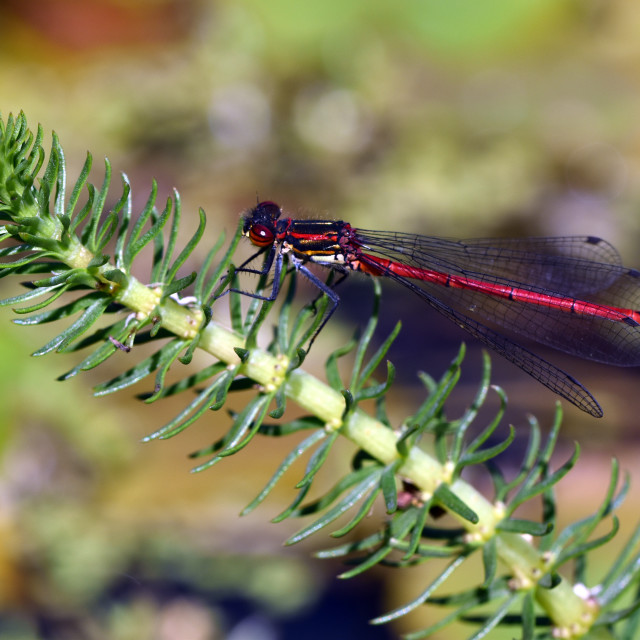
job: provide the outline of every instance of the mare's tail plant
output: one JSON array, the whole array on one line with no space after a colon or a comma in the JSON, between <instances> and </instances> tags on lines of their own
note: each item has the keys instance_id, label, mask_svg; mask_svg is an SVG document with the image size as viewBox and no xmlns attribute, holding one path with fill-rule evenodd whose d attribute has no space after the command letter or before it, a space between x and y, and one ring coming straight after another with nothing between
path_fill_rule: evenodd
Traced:
<instances>
[{"instance_id":1,"label":"mare's tail plant","mask_svg":"<svg viewBox=\"0 0 640 640\"><path fill-rule=\"evenodd\" d=\"M322 320L322 302L292 313L295 274L281 273L286 291L269 346L258 348L258 330L268 318L272 303L254 299L244 311L238 294L230 293L229 320L218 319L215 302L234 282L233 254L240 236L240 228L224 253L222 237L192 274L181 272L203 235L206 218L201 210L198 229L184 247L177 246L181 209L178 194L157 209L155 185L142 211L133 213L130 187L125 177L116 200L111 194L111 167L107 161L102 186L90 185L91 155L74 184L68 185L63 151L56 135L47 160L40 127L34 135L23 114L0 121L0 158L1 276L27 276L26 292L0 302L17 312L16 324L31 325L63 320L65 328L33 354L83 351L82 359L62 379L96 367L119 350L133 350L141 343L151 343L156 350L130 369L96 387L96 396L122 390L153 374L155 378L146 403L183 393L185 409L147 438L171 438L205 414L222 409L233 391L253 389L255 393L242 409L232 414L232 427L213 444L195 453L202 471L250 444L255 436L279 437L301 431L308 434L276 468L273 478L244 511L255 509L298 457L307 457L306 469L291 503L275 520L309 515L315 519L287 541L291 545L328 526L336 539L350 533L349 541L317 554L321 557L345 557L351 566L341 577L353 577L379 564L401 568L444 558L445 569L425 571L425 589L410 603L373 621L382 624L428 604L445 610L436 624L408 636L421 639L457 620L472 624L474 638L482 637L499 625L511 625L513 635L525 638L633 638L640 621L638 528L600 583L587 587L589 554L613 538L619 525L613 513L628 490L614 462L603 502L595 513L557 532L554 487L575 465L579 449L556 470L550 463L560 424L560 411L546 441L534 420L529 424L529 443L519 473L511 479L504 476L495 458L509 447L514 437L513 427L501 442L494 437L504 409L504 395L496 389L500 406L493 420L468 432L490 390L488 360L474 402L457 420L447 420L443 406L458 378L463 349L439 382L422 375L427 397L417 411L399 424L391 424L385 409L385 397L394 380L394 367L387 361L384 381L374 379L399 326L371 353L370 345L376 322L376 311L361 336L328 356L325 383L303 371L304 348ZM317 473L340 438L350 439L358 448L351 465L331 489L317 500L305 500ZM482 558L483 573L464 591L447 594L447 579L476 553ZM493 480L493 496L489 500L461 477L464 468L481 464ZM167 372L191 361L196 348L210 354L211 364L170 384ZM352 532L375 505L386 509L386 517L378 532L358 539ZM540 522L515 517L515 509L534 498L542 502ZM146 246L151 259L145 284L132 275L134 262ZM309 416L286 422L282 420L288 400L303 408ZM348 380L340 377L338 360L353 351L353 370ZM435 516L444 509L458 522L456 527L440 525ZM359 407L364 400L373 401L374 416ZM609 520L605 534L592 535L603 520ZM431 455L420 446L424 439L430 440Z\"/></svg>"}]
</instances>

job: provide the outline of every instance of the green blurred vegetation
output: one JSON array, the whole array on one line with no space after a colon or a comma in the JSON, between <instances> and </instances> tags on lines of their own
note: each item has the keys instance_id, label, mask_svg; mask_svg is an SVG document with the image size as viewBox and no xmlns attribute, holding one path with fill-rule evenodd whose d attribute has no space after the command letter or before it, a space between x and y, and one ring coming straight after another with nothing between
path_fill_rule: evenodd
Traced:
<instances>
[{"instance_id":1,"label":"green blurred vegetation","mask_svg":"<svg viewBox=\"0 0 640 640\"><path fill-rule=\"evenodd\" d=\"M636 253L640 229L640 74L640 6L622 1L534 0L420 1L347 0L303 3L292 0L93 0L8 0L0 8L0 112L26 111L28 119L60 134L73 178L89 148L96 158L108 154L115 168L129 174L138 203L145 201L152 177L158 179L161 195L179 187L187 217L204 206L212 241L221 229L234 230L238 214L259 197L279 201L287 210L347 219L359 226L458 236L517 234L588 234L604 236L619 247L630 266L640 266ZM176 442L139 446L135 440L156 427L164 417L128 397L93 400L87 387L110 376L107 371L62 385L53 380L66 369L62 357L35 361L25 356L48 336L11 328L5 311L3 333L0 504L0 605L11 617L6 638L38 637L44 628L61 630L64 638L190 638L160 629L162 620L193 616L205 637L231 626L222 612L201 605L213 592L242 592L262 610L284 615L311 605L321 589L318 564L291 554L270 557L290 531L265 525L274 505L243 521L234 517L274 468L266 447L200 476L191 476L185 454L202 443L196 428ZM608 474L608 451L616 452L615 436L635 429L638 405L632 373L584 368L580 377L608 407L598 451L586 453L568 493L568 510L592 499ZM144 581L158 575L192 582L197 598L154 598L152 589L140 588L136 596L106 604L125 576ZM422 583L386 574L385 607L395 606L415 595ZM252 578L259 569L287 573L282 579L263 578L273 589L265 594L252 591ZM234 539L254 539L256 558L233 558ZM513 397L532 399L528 380L509 389L507 377L498 380ZM46 406L30 403L30 390L37 385L51 400ZM583 437L590 425L569 413L569 424ZM637 449L626 447L622 467L633 467ZM220 415L198 427L214 435ZM553 400L545 393L534 406L551 409ZM94 182L102 180L100 163L95 161Z\"/></svg>"}]
</instances>

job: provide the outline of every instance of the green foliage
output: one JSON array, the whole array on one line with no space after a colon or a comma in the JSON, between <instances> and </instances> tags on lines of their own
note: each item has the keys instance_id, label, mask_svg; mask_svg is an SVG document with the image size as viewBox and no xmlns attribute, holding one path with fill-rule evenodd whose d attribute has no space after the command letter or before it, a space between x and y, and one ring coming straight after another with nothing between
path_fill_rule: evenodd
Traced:
<instances>
[{"instance_id":1,"label":"green foliage","mask_svg":"<svg viewBox=\"0 0 640 640\"><path fill-rule=\"evenodd\" d=\"M352 566L340 577L351 578L379 565L402 568L442 559L446 563L411 603L372 621L376 624L390 621L426 604L450 610L436 623L407 637L421 639L457 620L474 625L473 638L480 638L499 625L519 626L521 637L631 637L638 620L640 605L636 583L640 572L639 527L600 584L587 589L589 555L615 537L619 524L614 514L628 490L614 461L606 497L594 514L557 532L555 486L575 466L579 450L555 470L550 462L560 428L561 410L545 442L537 423L531 419L528 445L518 474L508 479L501 470L498 458L515 440L512 426L506 436L497 434L507 401L502 390L495 389L500 404L495 415L485 423L480 410L489 394L490 365L487 356L475 399L461 417L452 421L445 413L445 402L459 379L464 347L438 382L422 373L427 399L398 426L387 416L385 398L394 381L395 369L388 361L383 381L376 377L400 325L371 353L381 292L375 281L375 307L362 336L333 352L326 361L326 384L304 372L305 347L322 320L326 299L293 312L295 273L281 272L286 291L271 342L265 351L257 347L257 333L274 304L253 298L244 312L237 293L230 292L230 329L213 320L213 305L236 278L232 260L241 229L221 256L222 239L209 251L197 273L179 274L201 239L206 222L202 210L198 228L181 251L176 251L181 209L178 194L157 211L155 184L142 211L134 215L129 184L124 178L121 195L112 209L104 210L112 179L108 161L100 190L89 183L90 155L68 197L64 152L55 136L46 166L42 131L32 134L23 115L0 122L0 216L3 220L0 276L31 276L24 293L1 302L18 312L17 324L30 325L63 320L69 324L33 355L84 350L89 352L62 380L98 366L119 350L150 342L156 350L132 368L96 386L95 395L113 394L153 375L153 391L142 397L147 404L191 391L182 411L146 439L173 437L208 412L222 410L232 392L255 389L253 397L232 418L231 428L216 442L192 454L203 461L193 470L202 471L250 444L255 437L285 437L298 432L310 433L282 460L268 484L244 510L245 515L259 505L299 458L308 460L291 504L273 520L306 517L312 520L286 542L292 545L327 527L335 539L349 537L348 541L317 554L323 558L343 558ZM342 436L358 446L350 466L330 489L314 500L306 500L318 473ZM442 586L476 554L481 560L484 574L465 591L442 595ZM190 362L196 347L212 355L212 364L169 385L166 375L171 367ZM462 477L463 470L479 466L488 471L495 494L490 502ZM132 276L132 267L145 247L152 248L148 286ZM353 537L363 519L380 507L385 512L378 530L364 537ZM517 518L516 509L533 499L542 503L541 522ZM282 422L288 398L304 408L309 416ZM348 381L342 378L338 364L348 354L354 359ZM606 519L609 529L594 538L595 529ZM361 409L362 402L373 403L375 417ZM450 515L443 525L437 518L443 511ZM269 286L263 277L258 290ZM425 453L425 441L434 454Z\"/></svg>"}]
</instances>

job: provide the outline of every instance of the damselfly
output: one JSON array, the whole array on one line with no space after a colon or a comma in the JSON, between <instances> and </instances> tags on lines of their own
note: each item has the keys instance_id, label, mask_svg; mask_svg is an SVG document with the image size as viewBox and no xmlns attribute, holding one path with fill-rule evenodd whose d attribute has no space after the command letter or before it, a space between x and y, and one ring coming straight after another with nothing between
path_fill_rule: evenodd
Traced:
<instances>
[{"instance_id":1,"label":"damselfly","mask_svg":"<svg viewBox=\"0 0 640 640\"><path fill-rule=\"evenodd\" d=\"M554 392L593 416L602 417L602 409L588 390L573 377L500 332L500 328L573 355L599 362L621 366L640 366L640 271L623 267L617 250L604 240L593 236L455 240L398 232L386 232L356 229L344 221L299 220L283 216L281 208L273 202L265 201L245 213L243 232L267 256L262 270L241 267L241 271L265 274L274 269L273 289L268 296L243 292L253 297L272 300L278 295L281 272L285 258L329 298L330 306L318 330L322 329L340 302L337 292L306 267L309 262L333 269L345 275L354 272L387 277L404 285L431 306Z\"/></svg>"}]
</instances>

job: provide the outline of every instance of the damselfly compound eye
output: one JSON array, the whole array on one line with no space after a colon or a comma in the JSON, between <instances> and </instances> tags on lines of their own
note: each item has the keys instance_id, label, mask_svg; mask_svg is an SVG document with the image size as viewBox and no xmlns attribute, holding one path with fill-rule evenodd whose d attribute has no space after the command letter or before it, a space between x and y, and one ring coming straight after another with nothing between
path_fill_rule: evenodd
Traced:
<instances>
[{"instance_id":1,"label":"damselfly compound eye","mask_svg":"<svg viewBox=\"0 0 640 640\"><path fill-rule=\"evenodd\" d=\"M280 217L281 213L281 209L279 205L272 201L263 201L258 204L256 208L259 212L262 215L270 217L274 222Z\"/></svg>"},{"instance_id":2,"label":"damselfly compound eye","mask_svg":"<svg viewBox=\"0 0 640 640\"><path fill-rule=\"evenodd\" d=\"M262 224L255 224L249 229L248 236L251 242L256 246L261 247L265 247L273 244L275 237L272 229Z\"/></svg>"}]
</instances>

